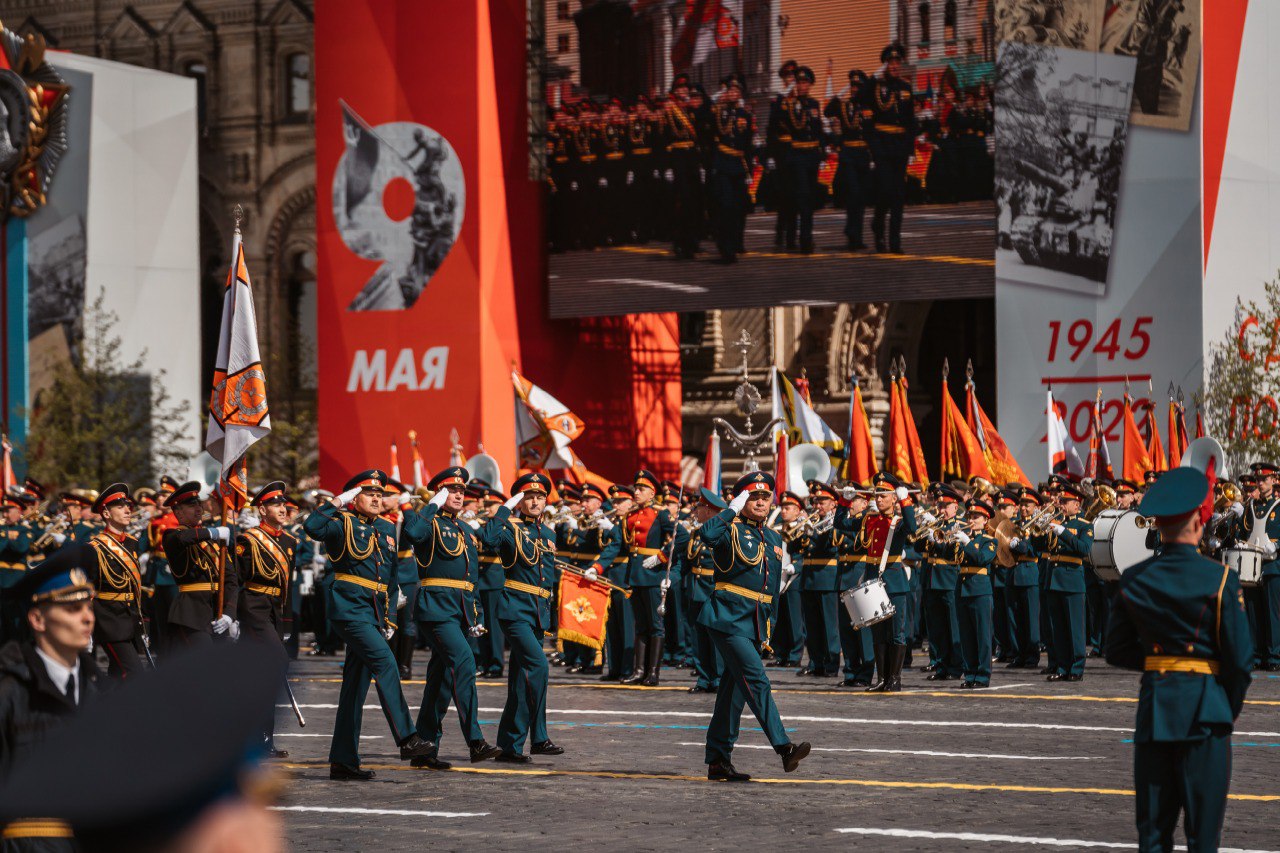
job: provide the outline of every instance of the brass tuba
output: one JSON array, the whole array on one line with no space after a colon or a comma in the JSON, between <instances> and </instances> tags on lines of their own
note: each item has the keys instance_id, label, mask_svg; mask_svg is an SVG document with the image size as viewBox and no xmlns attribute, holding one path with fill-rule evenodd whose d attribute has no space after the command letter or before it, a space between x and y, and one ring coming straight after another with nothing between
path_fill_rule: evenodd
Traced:
<instances>
[{"instance_id":1,"label":"brass tuba","mask_svg":"<svg viewBox=\"0 0 1280 853\"><path fill-rule=\"evenodd\" d=\"M1094 488L1094 498L1084 514L1086 520L1092 522L1101 512L1115 507L1117 503L1117 496L1115 491L1112 487L1097 483Z\"/></svg>"}]
</instances>

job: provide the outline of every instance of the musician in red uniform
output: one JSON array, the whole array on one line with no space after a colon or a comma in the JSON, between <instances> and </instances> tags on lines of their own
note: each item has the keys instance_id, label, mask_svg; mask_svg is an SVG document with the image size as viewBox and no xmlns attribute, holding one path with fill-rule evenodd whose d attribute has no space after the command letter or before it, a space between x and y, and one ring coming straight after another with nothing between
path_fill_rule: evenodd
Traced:
<instances>
[{"instance_id":1,"label":"musician in red uniform","mask_svg":"<svg viewBox=\"0 0 1280 853\"><path fill-rule=\"evenodd\" d=\"M863 582L881 579L894 609L893 617L871 626L878 679L866 691L871 692L896 692L901 690L901 672L906 653L906 630L907 598L910 592L908 571L902 561L908 537L916 531L914 503L905 484L891 473L879 473L873 479L876 512L853 515L847 511L847 505L856 495L856 489L846 489L841 509L837 511L834 528L864 543L865 550Z\"/></svg>"}]
</instances>

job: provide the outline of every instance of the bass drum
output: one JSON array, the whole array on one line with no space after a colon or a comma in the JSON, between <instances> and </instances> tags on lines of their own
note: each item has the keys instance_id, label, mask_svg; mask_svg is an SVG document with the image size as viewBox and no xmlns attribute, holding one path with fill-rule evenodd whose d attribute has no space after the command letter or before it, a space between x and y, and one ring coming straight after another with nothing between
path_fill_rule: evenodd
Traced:
<instances>
[{"instance_id":1,"label":"bass drum","mask_svg":"<svg viewBox=\"0 0 1280 853\"><path fill-rule=\"evenodd\" d=\"M1234 548L1230 548L1222 550L1222 561L1232 570L1238 573L1240 583L1244 586L1256 586L1260 584L1262 579L1262 567L1264 556L1261 550L1241 545Z\"/></svg>"},{"instance_id":2,"label":"bass drum","mask_svg":"<svg viewBox=\"0 0 1280 853\"><path fill-rule=\"evenodd\" d=\"M1118 581L1125 570L1152 556L1154 552L1147 545L1148 532L1142 515L1134 510L1107 509L1101 512L1094 520L1094 538L1090 558L1098 578L1104 581Z\"/></svg>"}]
</instances>

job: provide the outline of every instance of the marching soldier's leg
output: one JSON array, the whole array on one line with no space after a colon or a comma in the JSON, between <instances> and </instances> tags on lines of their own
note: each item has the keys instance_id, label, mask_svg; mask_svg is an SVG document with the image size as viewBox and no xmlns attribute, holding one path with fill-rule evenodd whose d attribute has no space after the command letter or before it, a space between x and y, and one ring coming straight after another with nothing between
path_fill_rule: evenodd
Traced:
<instances>
[{"instance_id":1,"label":"marching soldier's leg","mask_svg":"<svg viewBox=\"0 0 1280 853\"><path fill-rule=\"evenodd\" d=\"M993 588L992 606L993 634L998 651L1000 662L1006 662L1012 659L1010 651L1014 644L1010 638L1009 625L1006 604L1006 595L1007 587L999 586Z\"/></svg>"},{"instance_id":2,"label":"marching soldier's leg","mask_svg":"<svg viewBox=\"0 0 1280 853\"><path fill-rule=\"evenodd\" d=\"M422 624L421 629L431 651L426 673L425 683L420 710L417 719L416 728L421 738L438 742L442 732L442 726L439 706L443 704L447 709L447 698L441 704L440 697L447 697L447 693L444 689L446 672L451 662L437 635L438 624Z\"/></svg>"},{"instance_id":3,"label":"marching soldier's leg","mask_svg":"<svg viewBox=\"0 0 1280 853\"><path fill-rule=\"evenodd\" d=\"M643 683L647 686L658 686L665 645L665 614L658 613L661 602L661 589L650 588L648 617L650 624L646 670L646 677ZM668 609L672 606L672 593L668 589L667 604Z\"/></svg>"},{"instance_id":4,"label":"marching soldier's leg","mask_svg":"<svg viewBox=\"0 0 1280 853\"><path fill-rule=\"evenodd\" d=\"M489 628L489 632L480 638L482 647L487 652L486 666L486 676L501 678L503 671L503 660L505 641L505 633L501 623L497 616L498 604L503 591L499 590L485 592L482 597L485 607L485 625Z\"/></svg>"},{"instance_id":5,"label":"marching soldier's leg","mask_svg":"<svg viewBox=\"0 0 1280 853\"><path fill-rule=\"evenodd\" d=\"M963 599L958 609L959 643L962 674L965 683L969 683L975 680L977 667L977 648L978 644L976 618L976 608L972 606L978 599Z\"/></svg>"},{"instance_id":6,"label":"marching soldier's leg","mask_svg":"<svg viewBox=\"0 0 1280 853\"><path fill-rule=\"evenodd\" d=\"M1086 622L1086 646L1095 653L1100 653L1102 646L1102 625L1103 621L1102 604L1102 583L1087 566L1085 570Z\"/></svg>"},{"instance_id":7,"label":"marching soldier's leg","mask_svg":"<svg viewBox=\"0 0 1280 853\"><path fill-rule=\"evenodd\" d=\"M358 741L361 727L363 706L370 682L370 672L353 649L348 652L343 665L341 685L328 762L358 770L360 762Z\"/></svg>"},{"instance_id":8,"label":"marching soldier's leg","mask_svg":"<svg viewBox=\"0 0 1280 853\"><path fill-rule=\"evenodd\" d=\"M358 622L338 622L339 632L346 644L348 656L354 655L359 658L373 676L375 689L397 745L401 745L416 733L404 696L395 659L385 639L373 624Z\"/></svg>"},{"instance_id":9,"label":"marching soldier's leg","mask_svg":"<svg viewBox=\"0 0 1280 853\"><path fill-rule=\"evenodd\" d=\"M1031 668L1037 667L1040 662L1041 624L1041 608L1040 589L1036 586L1018 588L1022 605L1022 626L1023 632L1021 660L1024 666Z\"/></svg>"},{"instance_id":10,"label":"marching soldier's leg","mask_svg":"<svg viewBox=\"0 0 1280 853\"><path fill-rule=\"evenodd\" d=\"M1068 647L1070 642L1068 620L1065 614L1064 594L1050 590L1045 594L1048 607L1050 632L1051 640L1048 651L1048 668L1054 674L1062 675L1066 673L1066 664L1062 659L1061 650Z\"/></svg>"},{"instance_id":11,"label":"marching soldier's leg","mask_svg":"<svg viewBox=\"0 0 1280 853\"><path fill-rule=\"evenodd\" d=\"M823 621L821 593L814 591L805 590L800 593L802 610L806 632L806 646L809 658L808 666L800 668L798 675L807 672L821 673L825 667L826 643L826 633Z\"/></svg>"},{"instance_id":12,"label":"marching soldier's leg","mask_svg":"<svg viewBox=\"0 0 1280 853\"><path fill-rule=\"evenodd\" d=\"M511 660L509 666L508 695L500 723L497 744L504 752L520 754L532 726L534 745L547 740L545 728L545 702L549 667L541 644L532 625L525 622L512 622L505 625L511 647Z\"/></svg>"},{"instance_id":13,"label":"marching soldier's leg","mask_svg":"<svg viewBox=\"0 0 1280 853\"><path fill-rule=\"evenodd\" d=\"M1181 786L1181 798L1185 811L1184 826L1189 851L1217 850L1224 822L1226 805L1231 773L1231 737L1229 733L1211 735L1203 740L1180 744L1181 760L1177 781Z\"/></svg>"},{"instance_id":14,"label":"marching soldier's leg","mask_svg":"<svg viewBox=\"0 0 1280 853\"><path fill-rule=\"evenodd\" d=\"M826 676L837 676L840 671L841 650L839 629L840 621L849 617L843 608L835 591L824 591L820 593L821 599L823 627L825 635L826 645L824 659L814 665L814 670Z\"/></svg>"},{"instance_id":15,"label":"marching soldier's leg","mask_svg":"<svg viewBox=\"0 0 1280 853\"><path fill-rule=\"evenodd\" d=\"M734 675L734 681L741 685L740 689L745 693L746 702L759 722L769 742L776 749L788 745L790 741L772 699L771 686L757 648L750 639L734 635L722 635L721 642L726 664Z\"/></svg>"},{"instance_id":16,"label":"marching soldier's leg","mask_svg":"<svg viewBox=\"0 0 1280 853\"><path fill-rule=\"evenodd\" d=\"M908 155L904 153L895 155L893 173L890 177L889 186L891 194L889 212L889 250L894 253L901 254L901 234L906 192L906 174Z\"/></svg>"},{"instance_id":17,"label":"marching soldier's leg","mask_svg":"<svg viewBox=\"0 0 1280 853\"><path fill-rule=\"evenodd\" d=\"M713 713L707 729L705 755L705 763L709 765L717 763L729 763L738 730L738 723L745 700L738 685L738 679L731 674L732 670L726 664L726 671L717 690ZM711 632L711 640L716 649L723 655L723 647L717 632Z\"/></svg>"},{"instance_id":18,"label":"marching soldier's leg","mask_svg":"<svg viewBox=\"0 0 1280 853\"><path fill-rule=\"evenodd\" d=\"M1002 613L1005 626L1005 633L1007 645L1001 648L1009 666L1017 666L1021 663L1024 653L1021 633L1023 625L1018 613L1018 601L1021 594L1021 590L1013 586L1011 579L1004 589L1002 599L997 606L997 614Z\"/></svg>"},{"instance_id":19,"label":"marching soldier's leg","mask_svg":"<svg viewBox=\"0 0 1280 853\"><path fill-rule=\"evenodd\" d=\"M432 625L434 639L433 658L437 647L443 652L453 670L451 680L451 693L463 735L469 746L484 738L478 722L475 674L476 667L470 647L460 625L455 622Z\"/></svg>"},{"instance_id":20,"label":"marching soldier's leg","mask_svg":"<svg viewBox=\"0 0 1280 853\"><path fill-rule=\"evenodd\" d=\"M993 598L989 596L981 596L973 600L973 615L976 632L976 664L972 677L977 684L987 686L990 682L993 651L992 645L993 629Z\"/></svg>"},{"instance_id":21,"label":"marching soldier's leg","mask_svg":"<svg viewBox=\"0 0 1280 853\"><path fill-rule=\"evenodd\" d=\"M1138 833L1138 846L1140 851L1173 851L1174 836L1182 799L1181 781L1178 777L1178 765L1177 754L1186 744L1149 742L1134 744L1134 753L1136 808L1136 822Z\"/></svg>"},{"instance_id":22,"label":"marching soldier's leg","mask_svg":"<svg viewBox=\"0 0 1280 853\"><path fill-rule=\"evenodd\" d=\"M633 673L635 625L633 609L629 600L622 592L611 592L610 620L606 629L608 637L608 671L600 680L616 681Z\"/></svg>"},{"instance_id":23,"label":"marching soldier's leg","mask_svg":"<svg viewBox=\"0 0 1280 853\"><path fill-rule=\"evenodd\" d=\"M1065 596L1069 623L1070 645L1063 653L1063 659L1069 662L1068 674L1074 677L1082 677L1084 672L1086 651L1085 640L1085 597L1083 593L1070 593Z\"/></svg>"}]
</instances>

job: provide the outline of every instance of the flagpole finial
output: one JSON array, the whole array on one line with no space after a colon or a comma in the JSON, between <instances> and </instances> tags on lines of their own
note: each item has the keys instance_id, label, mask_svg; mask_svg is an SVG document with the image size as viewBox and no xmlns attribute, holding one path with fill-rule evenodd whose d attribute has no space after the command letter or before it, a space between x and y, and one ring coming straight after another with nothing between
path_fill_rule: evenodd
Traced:
<instances>
[{"instance_id":1,"label":"flagpole finial","mask_svg":"<svg viewBox=\"0 0 1280 853\"><path fill-rule=\"evenodd\" d=\"M1177 389L1177 399L1179 406L1184 406L1184 396L1183 389L1179 386Z\"/></svg>"},{"instance_id":2,"label":"flagpole finial","mask_svg":"<svg viewBox=\"0 0 1280 853\"><path fill-rule=\"evenodd\" d=\"M1130 377L1126 374L1124 379L1125 387L1125 396L1128 397L1130 396Z\"/></svg>"},{"instance_id":3,"label":"flagpole finial","mask_svg":"<svg viewBox=\"0 0 1280 853\"><path fill-rule=\"evenodd\" d=\"M942 377L945 383L949 376L949 360L945 355L942 368Z\"/></svg>"},{"instance_id":4,"label":"flagpole finial","mask_svg":"<svg viewBox=\"0 0 1280 853\"><path fill-rule=\"evenodd\" d=\"M1171 401L1175 399L1175 388L1174 384L1171 380L1168 387L1168 394Z\"/></svg>"},{"instance_id":5,"label":"flagpole finial","mask_svg":"<svg viewBox=\"0 0 1280 853\"><path fill-rule=\"evenodd\" d=\"M974 373L972 358L967 358L965 372L967 381L972 384Z\"/></svg>"},{"instance_id":6,"label":"flagpole finial","mask_svg":"<svg viewBox=\"0 0 1280 853\"><path fill-rule=\"evenodd\" d=\"M1096 398L1097 402L1101 403L1103 395L1102 389L1099 386L1096 390Z\"/></svg>"},{"instance_id":7,"label":"flagpole finial","mask_svg":"<svg viewBox=\"0 0 1280 853\"><path fill-rule=\"evenodd\" d=\"M417 435L416 430L410 429L407 434L411 442L416 442Z\"/></svg>"},{"instance_id":8,"label":"flagpole finial","mask_svg":"<svg viewBox=\"0 0 1280 853\"><path fill-rule=\"evenodd\" d=\"M233 209L233 215L235 231L239 235L241 231L241 227L244 219L244 210L241 204L236 204Z\"/></svg>"},{"instance_id":9,"label":"flagpole finial","mask_svg":"<svg viewBox=\"0 0 1280 853\"><path fill-rule=\"evenodd\" d=\"M1154 398L1153 382L1150 376L1148 378L1148 382L1149 396Z\"/></svg>"}]
</instances>

